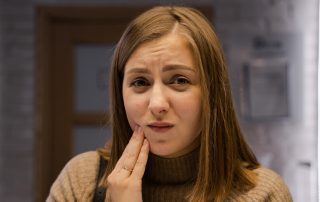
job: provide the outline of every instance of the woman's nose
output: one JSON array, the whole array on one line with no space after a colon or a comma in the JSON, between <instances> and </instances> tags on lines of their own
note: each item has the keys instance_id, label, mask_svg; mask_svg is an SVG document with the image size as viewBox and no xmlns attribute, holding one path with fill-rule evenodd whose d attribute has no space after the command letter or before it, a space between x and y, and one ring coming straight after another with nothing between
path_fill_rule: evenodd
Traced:
<instances>
[{"instance_id":1,"label":"woman's nose","mask_svg":"<svg viewBox=\"0 0 320 202\"><path fill-rule=\"evenodd\" d=\"M154 85L150 94L149 103L149 109L153 115L157 118L160 118L168 112L169 108L169 104L167 96L165 90L162 86L159 86L155 85L155 87Z\"/></svg>"}]
</instances>

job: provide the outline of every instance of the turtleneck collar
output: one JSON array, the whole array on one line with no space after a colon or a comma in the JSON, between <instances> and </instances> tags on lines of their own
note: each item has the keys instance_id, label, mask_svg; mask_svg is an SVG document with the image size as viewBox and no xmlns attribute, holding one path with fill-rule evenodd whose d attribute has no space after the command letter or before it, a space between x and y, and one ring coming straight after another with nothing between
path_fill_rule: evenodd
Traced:
<instances>
[{"instance_id":1,"label":"turtleneck collar","mask_svg":"<svg viewBox=\"0 0 320 202\"><path fill-rule=\"evenodd\" d=\"M145 174L144 179L152 183L163 184L182 184L193 181L196 179L198 171L199 157L199 153L200 147L197 147L196 149L189 153L185 155L175 158L166 158L160 157L150 153L149 156Z\"/></svg>"}]
</instances>

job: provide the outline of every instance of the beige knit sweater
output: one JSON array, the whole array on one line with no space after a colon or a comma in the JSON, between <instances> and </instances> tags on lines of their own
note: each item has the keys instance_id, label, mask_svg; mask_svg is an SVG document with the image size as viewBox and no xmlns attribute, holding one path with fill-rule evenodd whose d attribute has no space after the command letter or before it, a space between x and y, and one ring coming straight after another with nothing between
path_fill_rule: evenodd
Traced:
<instances>
[{"instance_id":1,"label":"beige knit sweater","mask_svg":"<svg viewBox=\"0 0 320 202\"><path fill-rule=\"evenodd\" d=\"M197 153L193 152L183 157L175 159L165 159L150 155L148 160L148 164L143 185L143 195L144 201L171 202L176 202L185 201L184 197L187 192L192 186L196 171L196 159ZM69 161L52 186L47 201L78 201L83 202L92 201L94 195L99 166L99 154L94 151L81 154ZM248 202L270 201L275 202L291 202L292 198L287 187L279 175L268 169L261 167L255 170L258 176L257 186L244 194L231 194L227 201Z\"/></svg>"}]
</instances>

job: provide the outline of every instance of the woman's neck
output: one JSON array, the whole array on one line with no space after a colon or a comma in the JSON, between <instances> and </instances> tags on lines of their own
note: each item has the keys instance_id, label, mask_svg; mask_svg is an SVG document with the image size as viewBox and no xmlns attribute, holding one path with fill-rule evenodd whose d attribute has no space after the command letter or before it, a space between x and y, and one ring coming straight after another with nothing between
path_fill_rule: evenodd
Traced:
<instances>
[{"instance_id":1,"label":"woman's neck","mask_svg":"<svg viewBox=\"0 0 320 202\"><path fill-rule=\"evenodd\" d=\"M145 181L153 183L166 184L177 184L189 182L194 181L196 177L198 172L199 158L199 153L200 147L198 146L192 151L182 156L174 158L165 158L157 156L153 154L149 154L149 157L144 178Z\"/></svg>"}]
</instances>

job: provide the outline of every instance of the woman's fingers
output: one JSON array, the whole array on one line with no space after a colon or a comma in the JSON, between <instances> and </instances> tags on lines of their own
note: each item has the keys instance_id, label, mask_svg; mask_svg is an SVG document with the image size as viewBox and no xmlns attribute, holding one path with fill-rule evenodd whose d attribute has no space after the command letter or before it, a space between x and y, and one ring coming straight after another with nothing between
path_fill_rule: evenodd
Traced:
<instances>
[{"instance_id":1,"label":"woman's fingers","mask_svg":"<svg viewBox=\"0 0 320 202\"><path fill-rule=\"evenodd\" d=\"M149 149L149 144L147 140L145 138L140 152L137 160L135 166L131 175L131 177L136 179L137 180L141 180L144 174L146 165L147 164Z\"/></svg>"},{"instance_id":2,"label":"woman's fingers","mask_svg":"<svg viewBox=\"0 0 320 202\"><path fill-rule=\"evenodd\" d=\"M112 201L142 201L142 179L145 169L148 157L149 147L148 141L144 137L143 130L139 127L135 128L134 132L131 138L122 155L116 165L114 170L110 174L107 178L108 195Z\"/></svg>"},{"instance_id":3,"label":"woman's fingers","mask_svg":"<svg viewBox=\"0 0 320 202\"><path fill-rule=\"evenodd\" d=\"M115 170L118 174L119 172L119 177L128 177L131 173L133 170L137 160L143 143L144 137L141 127L136 127L134 132L129 142L124 151L117 164L116 165Z\"/></svg>"}]
</instances>

